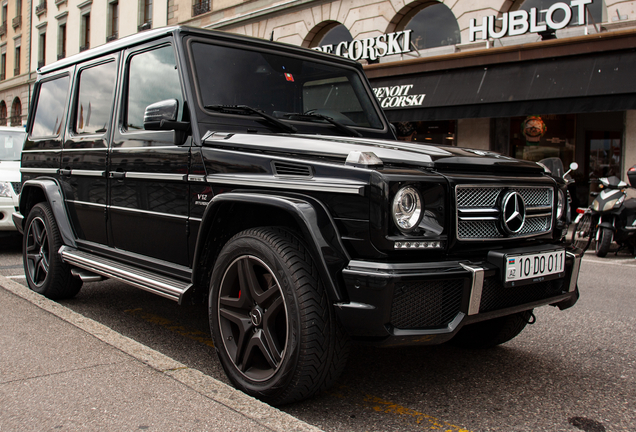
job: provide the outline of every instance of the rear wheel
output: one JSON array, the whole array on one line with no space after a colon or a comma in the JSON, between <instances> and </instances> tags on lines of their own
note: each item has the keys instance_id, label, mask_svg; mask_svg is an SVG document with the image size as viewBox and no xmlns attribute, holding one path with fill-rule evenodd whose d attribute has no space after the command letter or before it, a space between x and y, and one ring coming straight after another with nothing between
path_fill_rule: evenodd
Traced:
<instances>
[{"instance_id":1,"label":"rear wheel","mask_svg":"<svg viewBox=\"0 0 636 432\"><path fill-rule=\"evenodd\" d=\"M598 257L605 257L610 249L611 244L613 240L613 232L608 228L598 227L598 236L596 244L596 248L595 252Z\"/></svg>"},{"instance_id":2,"label":"rear wheel","mask_svg":"<svg viewBox=\"0 0 636 432\"><path fill-rule=\"evenodd\" d=\"M585 213L577 223L574 228L571 239L571 242L574 247L579 248L585 250L589 247L592 237L592 218L590 213Z\"/></svg>"},{"instance_id":3,"label":"rear wheel","mask_svg":"<svg viewBox=\"0 0 636 432\"><path fill-rule=\"evenodd\" d=\"M27 282L30 289L51 299L73 298L81 289L82 281L72 276L70 267L61 261L58 251L63 243L56 223L50 207L45 203L39 203L33 207L27 218L23 241L23 263Z\"/></svg>"},{"instance_id":4,"label":"rear wheel","mask_svg":"<svg viewBox=\"0 0 636 432\"><path fill-rule=\"evenodd\" d=\"M249 394L272 404L279 405L305 399L334 383L344 367L348 353L348 339L339 326L310 255L297 238L289 232L273 228L259 228L245 231L232 238L224 247L217 261L212 275L209 306L211 330L219 358L228 377L236 387Z\"/></svg>"},{"instance_id":5,"label":"rear wheel","mask_svg":"<svg viewBox=\"0 0 636 432\"><path fill-rule=\"evenodd\" d=\"M530 310L473 324L465 325L451 341L452 344L465 348L476 349L490 348L504 343L509 341L520 334L533 317L532 310Z\"/></svg>"}]
</instances>

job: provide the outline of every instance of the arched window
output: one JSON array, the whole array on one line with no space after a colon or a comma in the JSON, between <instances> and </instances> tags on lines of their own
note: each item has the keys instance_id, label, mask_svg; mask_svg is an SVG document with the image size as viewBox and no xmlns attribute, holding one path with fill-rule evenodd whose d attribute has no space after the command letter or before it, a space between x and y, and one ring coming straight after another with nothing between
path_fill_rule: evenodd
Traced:
<instances>
[{"instance_id":1,"label":"arched window","mask_svg":"<svg viewBox=\"0 0 636 432\"><path fill-rule=\"evenodd\" d=\"M22 111L20 99L16 97L13 101L11 110L11 114L10 125L13 126L21 126L22 124Z\"/></svg>"},{"instance_id":2,"label":"arched window","mask_svg":"<svg viewBox=\"0 0 636 432\"><path fill-rule=\"evenodd\" d=\"M397 26L397 30L412 30L411 40L414 46L419 50L443 46L454 45L461 42L460 30L455 16L451 10L445 5L441 3L428 1L426 2L419 2L409 5L410 9L406 13L403 18Z\"/></svg>"},{"instance_id":3,"label":"arched window","mask_svg":"<svg viewBox=\"0 0 636 432\"><path fill-rule=\"evenodd\" d=\"M332 45L335 47L341 42L351 42L353 39L348 29L340 23L335 21L331 21L323 23L314 30L315 35L311 39L308 46L312 48L327 45Z\"/></svg>"},{"instance_id":4,"label":"arched window","mask_svg":"<svg viewBox=\"0 0 636 432\"><path fill-rule=\"evenodd\" d=\"M537 22L545 22L546 13L551 6L556 3L563 2L563 0L525 0L518 9L528 11L535 7L538 11ZM585 7L587 10L585 15L589 24L600 24L602 21L602 16L603 0L593 0L593 2ZM552 18L554 22L562 22L565 17L565 12L561 9L557 9L554 13ZM585 24L585 21L579 23L579 13L573 13L570 21L567 26L576 26ZM588 18L590 14L592 19Z\"/></svg>"},{"instance_id":5,"label":"arched window","mask_svg":"<svg viewBox=\"0 0 636 432\"><path fill-rule=\"evenodd\" d=\"M7 126L7 107L5 102L4 101L0 101L0 126Z\"/></svg>"}]
</instances>

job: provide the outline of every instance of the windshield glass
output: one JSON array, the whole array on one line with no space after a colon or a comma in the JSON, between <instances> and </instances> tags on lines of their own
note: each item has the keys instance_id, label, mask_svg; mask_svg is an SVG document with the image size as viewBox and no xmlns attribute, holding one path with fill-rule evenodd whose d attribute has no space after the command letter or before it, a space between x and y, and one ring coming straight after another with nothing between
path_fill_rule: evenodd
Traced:
<instances>
[{"instance_id":1,"label":"windshield glass","mask_svg":"<svg viewBox=\"0 0 636 432\"><path fill-rule=\"evenodd\" d=\"M0 131L0 161L19 161L25 136L25 132L19 131Z\"/></svg>"},{"instance_id":2,"label":"windshield glass","mask_svg":"<svg viewBox=\"0 0 636 432\"><path fill-rule=\"evenodd\" d=\"M328 116L345 125L381 129L382 124L358 73L354 70L302 59L264 52L260 52L217 45L196 41L191 44L191 51L203 106L233 105L244 105L261 110L275 118L289 118L289 114L317 113ZM307 118L306 122L316 119Z\"/></svg>"}]
</instances>

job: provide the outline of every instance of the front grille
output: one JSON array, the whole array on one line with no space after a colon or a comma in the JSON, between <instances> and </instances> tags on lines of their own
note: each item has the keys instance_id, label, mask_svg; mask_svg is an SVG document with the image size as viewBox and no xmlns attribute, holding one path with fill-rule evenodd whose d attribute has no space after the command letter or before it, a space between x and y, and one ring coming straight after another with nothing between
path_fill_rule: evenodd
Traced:
<instances>
[{"instance_id":1,"label":"front grille","mask_svg":"<svg viewBox=\"0 0 636 432\"><path fill-rule=\"evenodd\" d=\"M466 241L532 237L548 233L552 230L553 189L548 186L527 187L515 186L508 187L496 186L466 186L460 185L456 187L457 221L457 239ZM518 193L522 196L526 209L526 221L520 231L514 234L505 234L499 227L501 197L509 191Z\"/></svg>"},{"instance_id":2,"label":"front grille","mask_svg":"<svg viewBox=\"0 0 636 432\"><path fill-rule=\"evenodd\" d=\"M19 195L21 191L22 185L22 183L20 182L11 182L13 189L16 195Z\"/></svg>"},{"instance_id":3,"label":"front grille","mask_svg":"<svg viewBox=\"0 0 636 432\"><path fill-rule=\"evenodd\" d=\"M542 300L562 294L564 287L564 278L515 287L504 287L499 277L489 277L484 280L483 288L479 313L488 312L521 305L523 304Z\"/></svg>"},{"instance_id":4,"label":"front grille","mask_svg":"<svg viewBox=\"0 0 636 432\"><path fill-rule=\"evenodd\" d=\"M418 329L443 327L450 323L460 311L462 300L464 279L450 279L445 280L405 283L396 288L395 294L391 311L391 324L397 328L404 329Z\"/></svg>"}]
</instances>

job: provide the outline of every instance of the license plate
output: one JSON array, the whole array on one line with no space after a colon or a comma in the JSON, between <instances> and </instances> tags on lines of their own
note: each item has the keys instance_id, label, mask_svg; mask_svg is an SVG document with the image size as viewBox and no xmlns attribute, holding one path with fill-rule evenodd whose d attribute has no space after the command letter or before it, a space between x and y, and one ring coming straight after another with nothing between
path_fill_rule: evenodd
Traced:
<instances>
[{"instance_id":1,"label":"license plate","mask_svg":"<svg viewBox=\"0 0 636 432\"><path fill-rule=\"evenodd\" d=\"M505 255L505 277L504 281L507 286L514 286L516 282L527 281L540 281L553 278L547 278L551 275L558 275L564 273L565 269L565 250L564 249L531 254Z\"/></svg>"}]
</instances>

